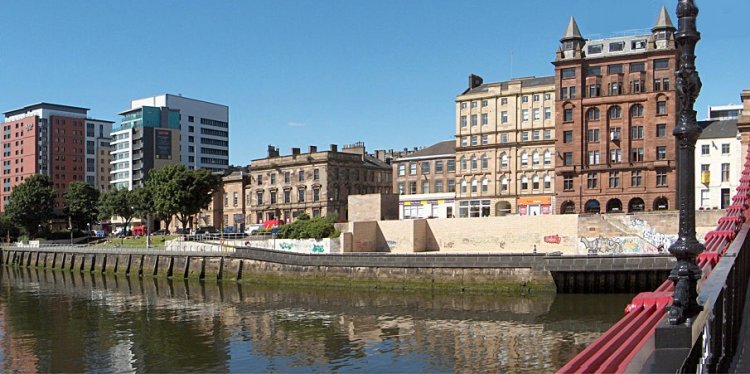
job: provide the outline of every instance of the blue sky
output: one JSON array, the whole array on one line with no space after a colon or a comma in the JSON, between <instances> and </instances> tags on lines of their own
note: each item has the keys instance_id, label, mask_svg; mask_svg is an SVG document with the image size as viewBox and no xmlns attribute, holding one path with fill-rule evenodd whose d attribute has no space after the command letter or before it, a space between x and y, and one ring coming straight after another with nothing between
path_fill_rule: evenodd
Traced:
<instances>
[{"instance_id":1,"label":"blue sky","mask_svg":"<svg viewBox=\"0 0 750 374\"><path fill-rule=\"evenodd\" d=\"M279 146L283 155L293 147L364 142L369 150L425 146L454 137L454 97L466 87L468 73L477 73L487 81L507 80L512 77L553 75L553 56L570 15L574 15L585 37L652 27L662 5L666 5L676 25L676 1L636 0L528 0L524 1L360 0L233 1L225 0L32 1L6 0L0 8L3 19L0 40L0 109L4 111L42 101L88 107L92 117L120 121L116 113L128 107L130 99L168 93L225 104L230 106L230 163L242 165L263 157L268 144ZM704 85L697 107L702 118L708 105L738 104L740 90L750 87L750 74L745 66L750 59L750 28L746 23L750 0L700 0L699 29L703 34L697 50L697 65Z\"/></svg>"}]
</instances>

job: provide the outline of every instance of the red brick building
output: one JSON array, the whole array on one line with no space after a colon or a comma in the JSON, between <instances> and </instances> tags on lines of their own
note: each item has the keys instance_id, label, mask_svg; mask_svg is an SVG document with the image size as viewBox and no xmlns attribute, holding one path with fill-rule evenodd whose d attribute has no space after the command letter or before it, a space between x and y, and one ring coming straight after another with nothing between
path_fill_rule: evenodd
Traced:
<instances>
[{"instance_id":1,"label":"red brick building","mask_svg":"<svg viewBox=\"0 0 750 374\"><path fill-rule=\"evenodd\" d=\"M652 33L593 40L585 40L572 16L554 61L557 94L556 99L556 173L557 213L631 212L670 209L676 206L676 161L675 142L672 133L676 119L676 97L674 83L677 55L674 38L675 29L665 8L661 9Z\"/></svg>"}]
</instances>

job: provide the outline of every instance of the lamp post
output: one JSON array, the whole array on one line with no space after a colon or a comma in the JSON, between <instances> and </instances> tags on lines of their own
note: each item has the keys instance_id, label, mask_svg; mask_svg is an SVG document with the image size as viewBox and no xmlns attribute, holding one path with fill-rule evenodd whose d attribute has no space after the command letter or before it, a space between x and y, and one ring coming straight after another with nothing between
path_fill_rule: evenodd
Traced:
<instances>
[{"instance_id":1,"label":"lamp post","mask_svg":"<svg viewBox=\"0 0 750 374\"><path fill-rule=\"evenodd\" d=\"M677 241L669 247L669 252L677 259L677 263L670 273L669 278L674 284L673 302L669 308L668 319L671 325L681 324L698 313L701 309L697 302L697 282L701 277L701 270L695 262L696 258L706 248L696 239L695 224L695 144L702 131L698 126L696 120L696 112L693 107L701 88L701 81L695 67L695 47L700 38L696 25L698 9L693 0L678 0L677 13L679 25L675 38L679 54L678 66L676 74L677 112L677 122L673 133L677 143L677 167L679 202L679 228Z\"/></svg>"}]
</instances>

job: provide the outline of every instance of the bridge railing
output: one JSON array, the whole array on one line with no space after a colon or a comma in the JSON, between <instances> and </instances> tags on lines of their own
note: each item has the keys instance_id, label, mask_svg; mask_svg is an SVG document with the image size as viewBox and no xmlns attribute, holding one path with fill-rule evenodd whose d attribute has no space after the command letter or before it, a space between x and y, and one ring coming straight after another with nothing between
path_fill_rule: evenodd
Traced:
<instances>
[{"instance_id":1,"label":"bridge railing","mask_svg":"<svg viewBox=\"0 0 750 374\"><path fill-rule=\"evenodd\" d=\"M708 372L725 371L734 354L737 344L737 333L742 320L742 313L749 272L747 263L750 255L741 250L747 245L748 225L744 225L750 215L750 151L746 156L740 184L730 206L726 210L725 216L718 220L716 229L706 234L704 238L706 250L697 258L697 263L703 272L699 295L699 303L704 306L703 317L695 320L704 322L702 335L682 364L684 371L694 372L699 365ZM673 283L666 279L654 292L639 293L625 309L625 316L564 366L557 373L599 372L618 373L643 370L643 365L647 365L655 350L655 331L660 322L666 319L666 307L672 303Z\"/></svg>"}]
</instances>

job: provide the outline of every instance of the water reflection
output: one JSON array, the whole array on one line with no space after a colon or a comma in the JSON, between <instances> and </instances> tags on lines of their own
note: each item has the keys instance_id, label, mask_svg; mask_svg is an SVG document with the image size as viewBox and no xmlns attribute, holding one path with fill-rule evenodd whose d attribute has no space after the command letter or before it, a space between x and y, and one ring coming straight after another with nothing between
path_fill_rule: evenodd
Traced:
<instances>
[{"instance_id":1,"label":"water reflection","mask_svg":"<svg viewBox=\"0 0 750 374\"><path fill-rule=\"evenodd\" d=\"M288 288L259 285L217 284L178 280L105 276L75 272L2 268L0 274L0 349L3 371L81 372L86 371L117 372L259 372L320 371L443 372L452 371L553 372L616 321L630 295L534 295L526 297L409 293L310 288Z\"/></svg>"}]
</instances>

